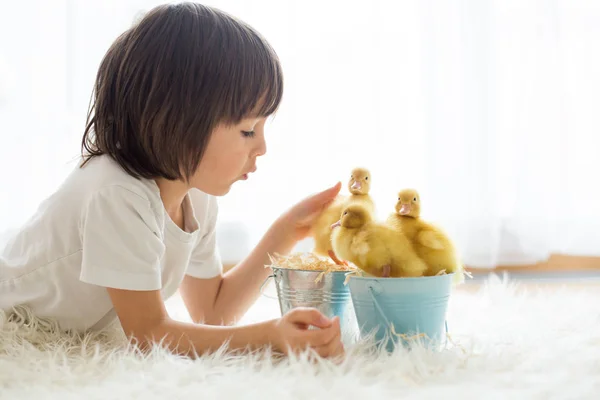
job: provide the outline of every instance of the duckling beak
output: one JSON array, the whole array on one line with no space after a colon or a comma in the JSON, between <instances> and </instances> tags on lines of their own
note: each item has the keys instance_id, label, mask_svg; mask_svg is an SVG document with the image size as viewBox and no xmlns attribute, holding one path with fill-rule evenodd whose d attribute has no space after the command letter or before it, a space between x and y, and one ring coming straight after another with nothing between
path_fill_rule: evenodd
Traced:
<instances>
[{"instance_id":1,"label":"duckling beak","mask_svg":"<svg viewBox=\"0 0 600 400\"><path fill-rule=\"evenodd\" d=\"M411 210L411 206L408 204L402 204L400 211L399 209L399 214L402 215L406 215L410 214Z\"/></svg>"},{"instance_id":2,"label":"duckling beak","mask_svg":"<svg viewBox=\"0 0 600 400\"><path fill-rule=\"evenodd\" d=\"M340 227L341 225L341 220L337 221L336 223L332 224L330 228L333 230L334 229L337 227Z\"/></svg>"},{"instance_id":3,"label":"duckling beak","mask_svg":"<svg viewBox=\"0 0 600 400\"><path fill-rule=\"evenodd\" d=\"M355 181L351 187L352 190L361 190L361 186L362 187L360 182L359 181Z\"/></svg>"}]
</instances>

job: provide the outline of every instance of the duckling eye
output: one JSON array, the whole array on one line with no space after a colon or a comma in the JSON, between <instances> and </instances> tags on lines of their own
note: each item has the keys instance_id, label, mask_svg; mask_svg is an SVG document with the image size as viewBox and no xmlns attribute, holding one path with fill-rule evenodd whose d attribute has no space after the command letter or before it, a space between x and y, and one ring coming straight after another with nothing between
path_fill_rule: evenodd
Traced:
<instances>
[{"instance_id":1,"label":"duckling eye","mask_svg":"<svg viewBox=\"0 0 600 400\"><path fill-rule=\"evenodd\" d=\"M417 200L416 196L413 200L414 201L416 202Z\"/></svg>"},{"instance_id":2,"label":"duckling eye","mask_svg":"<svg viewBox=\"0 0 600 400\"><path fill-rule=\"evenodd\" d=\"M400 201L401 199L399 196L397 200Z\"/></svg>"},{"instance_id":3,"label":"duckling eye","mask_svg":"<svg viewBox=\"0 0 600 400\"><path fill-rule=\"evenodd\" d=\"M365 180L368 180L369 179L368 175L366 178L365 176Z\"/></svg>"},{"instance_id":4,"label":"duckling eye","mask_svg":"<svg viewBox=\"0 0 600 400\"><path fill-rule=\"evenodd\" d=\"M347 215L347 211L346 213L345 211L343 215Z\"/></svg>"}]
</instances>

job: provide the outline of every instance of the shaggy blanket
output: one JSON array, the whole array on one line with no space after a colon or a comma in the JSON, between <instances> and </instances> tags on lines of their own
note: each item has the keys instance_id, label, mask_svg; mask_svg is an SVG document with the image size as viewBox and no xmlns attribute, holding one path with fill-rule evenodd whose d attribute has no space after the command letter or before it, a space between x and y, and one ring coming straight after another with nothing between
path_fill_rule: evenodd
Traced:
<instances>
[{"instance_id":1,"label":"shaggy blanket","mask_svg":"<svg viewBox=\"0 0 600 400\"><path fill-rule=\"evenodd\" d=\"M172 355L159 348L144 356L127 346L119 329L113 328L105 332L80 336L59 333L52 322L33 318L24 308L11 315L0 314L0 399L177 399L181 398L212 399L446 399L600 399L600 285L524 286L492 275L478 290L457 289L451 296L448 318L451 336L455 345L442 352L433 352L422 348L400 349L391 354L376 349L366 341L347 347L347 355L341 363L313 359L307 354L289 358L273 357L268 350L251 354L231 354L224 350L192 360ZM277 317L279 313L277 301L262 297L240 323L245 323ZM175 297L167 303L170 314L176 319L189 320L180 298Z\"/></svg>"}]
</instances>

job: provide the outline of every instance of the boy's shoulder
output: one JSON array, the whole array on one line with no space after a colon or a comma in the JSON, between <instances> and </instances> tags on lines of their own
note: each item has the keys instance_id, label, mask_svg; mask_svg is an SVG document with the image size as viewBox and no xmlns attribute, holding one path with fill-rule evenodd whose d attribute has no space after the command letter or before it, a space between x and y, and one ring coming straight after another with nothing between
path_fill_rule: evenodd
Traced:
<instances>
[{"instance_id":1,"label":"boy's shoulder","mask_svg":"<svg viewBox=\"0 0 600 400\"><path fill-rule=\"evenodd\" d=\"M160 201L160 192L156 184L153 180L136 178L130 175L116 162L108 156L98 156L89 160L85 165L76 167L72 174L65 183L69 191L75 190L85 195L91 196L102 191L117 187L133 193L151 202Z\"/></svg>"},{"instance_id":2,"label":"boy's shoulder","mask_svg":"<svg viewBox=\"0 0 600 400\"><path fill-rule=\"evenodd\" d=\"M112 195L118 193L129 197L130 192L134 194L142 201L146 202L157 218L162 219L163 205L160 195L160 191L153 179L139 179L130 175L116 162L107 156L99 156L91 159L82 167L77 167L65 182L62 192L68 196L78 197L83 207L88 203L88 200L103 192ZM199 220L211 220L216 217L218 210L217 198L197 189L190 189L189 198L195 214ZM73 202L70 198L67 202Z\"/></svg>"}]
</instances>

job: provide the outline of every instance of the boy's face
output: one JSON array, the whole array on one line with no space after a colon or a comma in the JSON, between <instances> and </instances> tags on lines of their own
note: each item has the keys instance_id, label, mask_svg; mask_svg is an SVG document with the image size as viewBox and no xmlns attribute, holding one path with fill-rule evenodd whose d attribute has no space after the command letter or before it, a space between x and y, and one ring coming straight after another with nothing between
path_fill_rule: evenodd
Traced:
<instances>
[{"instance_id":1,"label":"boy's face","mask_svg":"<svg viewBox=\"0 0 600 400\"><path fill-rule=\"evenodd\" d=\"M191 186L197 188L206 193L217 196L222 196L229 192L234 182L247 179L249 174L256 170L256 159L266 153L266 144L264 134L264 129L266 117L243 119L239 124L233 125L219 124L212 133L198 169L191 180Z\"/></svg>"}]
</instances>

